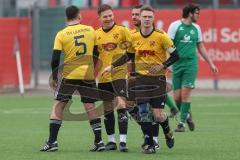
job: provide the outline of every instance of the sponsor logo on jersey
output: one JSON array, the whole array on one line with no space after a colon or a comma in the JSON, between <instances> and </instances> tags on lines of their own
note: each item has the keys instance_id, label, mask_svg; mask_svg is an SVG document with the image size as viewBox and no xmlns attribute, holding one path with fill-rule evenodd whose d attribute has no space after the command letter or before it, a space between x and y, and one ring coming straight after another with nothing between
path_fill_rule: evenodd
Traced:
<instances>
[{"instance_id":1,"label":"sponsor logo on jersey","mask_svg":"<svg viewBox=\"0 0 240 160\"><path fill-rule=\"evenodd\" d=\"M138 52L139 56L144 57L151 56L155 55L155 51L151 50L138 50Z\"/></svg>"},{"instance_id":2,"label":"sponsor logo on jersey","mask_svg":"<svg viewBox=\"0 0 240 160\"><path fill-rule=\"evenodd\" d=\"M117 44L112 42L108 42L110 43L102 44L102 46L103 50L107 51L111 51L117 48Z\"/></svg>"},{"instance_id":3,"label":"sponsor logo on jersey","mask_svg":"<svg viewBox=\"0 0 240 160\"><path fill-rule=\"evenodd\" d=\"M119 46L120 46L121 49L125 50L131 47L132 45L132 43L128 41L125 41L121 42Z\"/></svg>"},{"instance_id":4,"label":"sponsor logo on jersey","mask_svg":"<svg viewBox=\"0 0 240 160\"><path fill-rule=\"evenodd\" d=\"M185 34L183 38L184 39L180 41L186 43L192 42L191 37L190 35Z\"/></svg>"},{"instance_id":5,"label":"sponsor logo on jersey","mask_svg":"<svg viewBox=\"0 0 240 160\"><path fill-rule=\"evenodd\" d=\"M191 37L188 35L184 35L184 40L186 41L190 41Z\"/></svg>"}]
</instances>

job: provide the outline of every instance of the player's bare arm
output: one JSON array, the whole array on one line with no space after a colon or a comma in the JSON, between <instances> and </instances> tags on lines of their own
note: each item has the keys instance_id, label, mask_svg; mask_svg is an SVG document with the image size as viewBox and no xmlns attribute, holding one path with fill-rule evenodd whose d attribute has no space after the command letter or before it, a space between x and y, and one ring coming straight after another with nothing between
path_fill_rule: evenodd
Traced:
<instances>
[{"instance_id":1,"label":"player's bare arm","mask_svg":"<svg viewBox=\"0 0 240 160\"><path fill-rule=\"evenodd\" d=\"M204 59L205 61L206 59L206 62L210 65L211 69L214 73L218 73L218 69L217 68L209 57L208 57L206 49L203 43L199 43L197 46L198 50L200 54Z\"/></svg>"}]
</instances>

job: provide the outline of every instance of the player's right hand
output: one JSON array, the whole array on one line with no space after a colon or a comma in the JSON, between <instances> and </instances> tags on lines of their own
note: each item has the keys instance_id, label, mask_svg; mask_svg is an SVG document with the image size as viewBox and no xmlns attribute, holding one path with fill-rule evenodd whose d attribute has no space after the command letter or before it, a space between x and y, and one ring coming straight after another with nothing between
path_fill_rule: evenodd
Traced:
<instances>
[{"instance_id":1,"label":"player's right hand","mask_svg":"<svg viewBox=\"0 0 240 160\"><path fill-rule=\"evenodd\" d=\"M164 67L162 64L157 64L159 65L155 65L150 68L149 73L154 74L156 74L161 71Z\"/></svg>"},{"instance_id":2,"label":"player's right hand","mask_svg":"<svg viewBox=\"0 0 240 160\"><path fill-rule=\"evenodd\" d=\"M210 65L212 71L216 74L218 73L218 68L213 64Z\"/></svg>"},{"instance_id":3,"label":"player's right hand","mask_svg":"<svg viewBox=\"0 0 240 160\"><path fill-rule=\"evenodd\" d=\"M101 75L105 75L106 73L110 73L112 71L113 67L112 65L109 66L103 69L103 72L102 70Z\"/></svg>"}]
</instances>

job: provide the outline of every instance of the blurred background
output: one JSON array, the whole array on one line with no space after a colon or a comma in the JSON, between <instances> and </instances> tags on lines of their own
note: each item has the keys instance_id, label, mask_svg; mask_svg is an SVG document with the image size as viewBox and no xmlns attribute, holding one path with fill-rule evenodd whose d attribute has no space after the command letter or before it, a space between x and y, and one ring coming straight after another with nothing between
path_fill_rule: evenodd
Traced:
<instances>
[{"instance_id":1,"label":"blurred background","mask_svg":"<svg viewBox=\"0 0 240 160\"><path fill-rule=\"evenodd\" d=\"M11 91L18 91L19 85L23 79L24 89L36 89L43 86L48 87L48 81L51 73L50 66L53 43L56 33L66 25L65 21L64 12L65 7L71 5L75 5L81 8L82 15L83 19L82 23L90 25L96 28L100 27L96 9L101 4L106 3L114 7L115 18L116 22L132 28L131 17L131 8L136 5L143 4L151 4L156 10L155 24L157 28L167 31L169 24L173 21L181 18L181 8L188 2L194 2L200 4L201 8L201 14L198 22L202 29L204 39L208 54L217 66L219 70L219 74L215 75L211 72L209 66L203 59L199 58L199 70L196 84L197 88L215 91L220 91L231 90L235 92L240 91L240 55L240 12L239 8L240 4L240 0L39 0L0 0L0 89L0 93ZM169 79L172 77L169 74Z\"/></svg>"},{"instance_id":2,"label":"blurred background","mask_svg":"<svg viewBox=\"0 0 240 160\"><path fill-rule=\"evenodd\" d=\"M0 123L0 153L1 159L8 160L54 160L78 159L105 160L107 156L114 160L124 159L139 160L157 159L164 160L240 160L239 144L240 136L239 120L240 114L240 9L240 0L0 0ZM195 89L191 99L193 116L197 126L194 132L186 131L186 133L174 134L176 146L170 151L165 144L165 139L160 129L159 143L161 147L160 152L147 158L140 153L140 148L143 138L138 126L133 120L129 121L128 146L130 151L127 155L119 152L103 152L99 154L90 154L89 149L92 145L93 135L88 121L80 122L64 122L58 138L60 149L57 154L45 154L38 152L40 148L44 143L48 135L49 115L53 98L53 93L48 84L51 73L50 65L54 40L56 33L66 26L64 13L65 7L73 4L80 7L84 24L92 25L95 29L100 27L96 9L101 3L107 3L114 7L115 21L120 24L133 28L131 21L131 8L136 5L143 4L151 4L155 9L155 27L167 31L170 23L181 18L181 10L186 2L195 2L201 5L200 19L197 23L201 26L205 45L209 55L219 69L218 75L214 75L205 61L199 57L199 70ZM77 95L73 99L70 111L74 113L82 113L84 109ZM179 117L170 120L172 130L177 126ZM108 142L105 130L102 123L104 141ZM101 102L96 102L97 106L101 104ZM171 81L171 73L168 80Z\"/></svg>"}]
</instances>

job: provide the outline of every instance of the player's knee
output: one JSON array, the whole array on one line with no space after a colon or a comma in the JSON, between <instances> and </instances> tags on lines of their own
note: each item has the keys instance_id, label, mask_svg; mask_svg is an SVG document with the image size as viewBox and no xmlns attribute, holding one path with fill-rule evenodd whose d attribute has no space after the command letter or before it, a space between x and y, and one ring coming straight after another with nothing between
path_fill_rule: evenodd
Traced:
<instances>
[{"instance_id":1,"label":"player's knee","mask_svg":"<svg viewBox=\"0 0 240 160\"><path fill-rule=\"evenodd\" d=\"M163 111L161 111L156 114L154 114L155 121L158 122L164 122L165 121L167 117L166 113L162 110Z\"/></svg>"},{"instance_id":2,"label":"player's knee","mask_svg":"<svg viewBox=\"0 0 240 160\"><path fill-rule=\"evenodd\" d=\"M181 101L184 102L185 102L189 101L190 97L190 94L186 93L183 93L181 96Z\"/></svg>"},{"instance_id":3,"label":"player's knee","mask_svg":"<svg viewBox=\"0 0 240 160\"><path fill-rule=\"evenodd\" d=\"M116 101L114 106L116 106L116 109L122 109L126 108L126 101L124 99L118 98L117 101Z\"/></svg>"},{"instance_id":4,"label":"player's knee","mask_svg":"<svg viewBox=\"0 0 240 160\"><path fill-rule=\"evenodd\" d=\"M114 110L113 109L113 107L112 102L108 101L110 102L106 101L104 101L103 103L104 107L104 111L107 112Z\"/></svg>"},{"instance_id":5,"label":"player's knee","mask_svg":"<svg viewBox=\"0 0 240 160\"><path fill-rule=\"evenodd\" d=\"M58 113L63 111L65 106L66 106L67 103L66 102L56 101L55 101L52 107L52 112Z\"/></svg>"},{"instance_id":6,"label":"player's knee","mask_svg":"<svg viewBox=\"0 0 240 160\"><path fill-rule=\"evenodd\" d=\"M184 103L185 102L189 101L192 89L187 87L183 87L181 93L181 99Z\"/></svg>"},{"instance_id":7,"label":"player's knee","mask_svg":"<svg viewBox=\"0 0 240 160\"><path fill-rule=\"evenodd\" d=\"M134 106L135 102L134 104L134 101L126 101L126 107L130 108Z\"/></svg>"},{"instance_id":8,"label":"player's knee","mask_svg":"<svg viewBox=\"0 0 240 160\"><path fill-rule=\"evenodd\" d=\"M117 110L118 109L122 109L126 108L126 103L124 102L118 102L116 105Z\"/></svg>"},{"instance_id":9,"label":"player's knee","mask_svg":"<svg viewBox=\"0 0 240 160\"><path fill-rule=\"evenodd\" d=\"M175 101L181 101L181 94L180 93L182 92L178 91L174 91L173 97Z\"/></svg>"}]
</instances>

